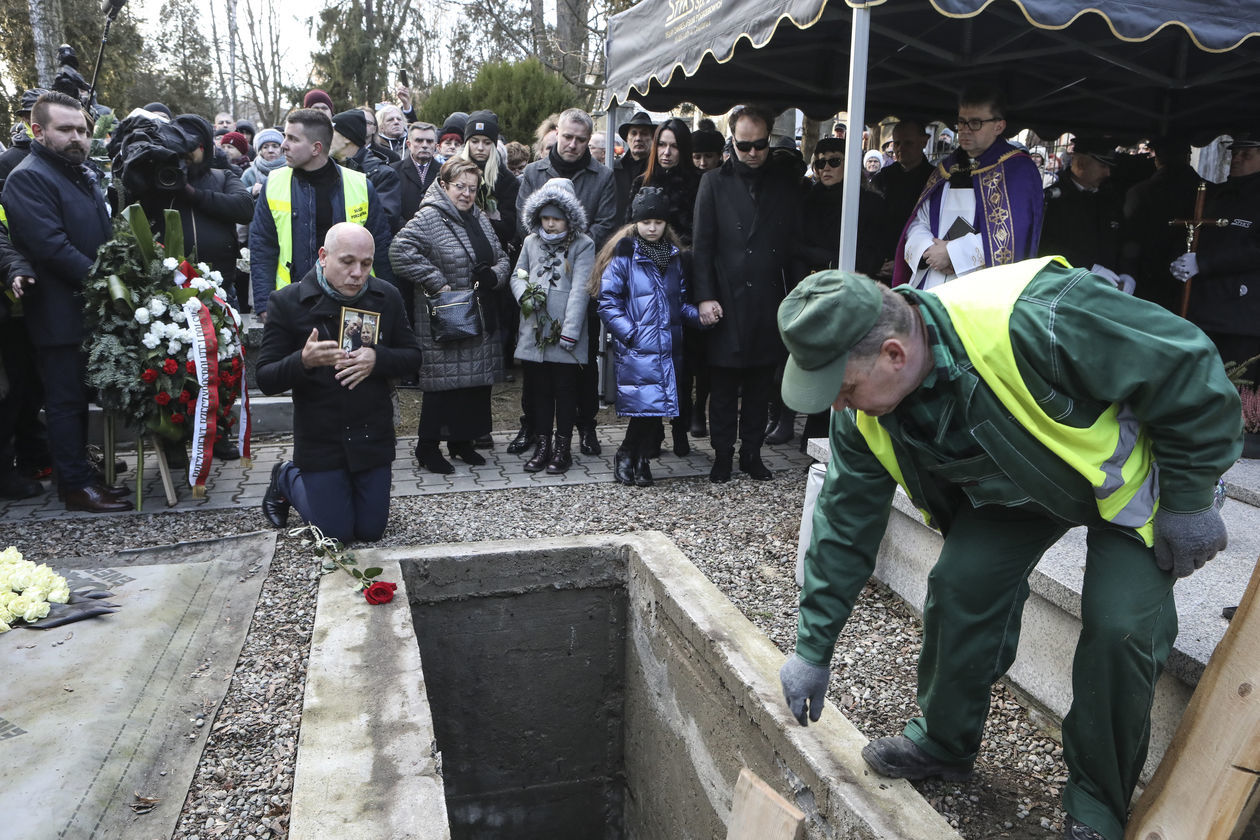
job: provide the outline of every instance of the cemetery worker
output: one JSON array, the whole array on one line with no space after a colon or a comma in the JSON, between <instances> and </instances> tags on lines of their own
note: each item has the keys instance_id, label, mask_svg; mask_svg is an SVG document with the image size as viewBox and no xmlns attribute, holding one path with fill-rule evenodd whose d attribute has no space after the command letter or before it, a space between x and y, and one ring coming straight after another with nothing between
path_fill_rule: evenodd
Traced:
<instances>
[{"instance_id":1,"label":"cemetery worker","mask_svg":"<svg viewBox=\"0 0 1260 840\"><path fill-rule=\"evenodd\" d=\"M1217 479L1240 455L1241 404L1209 341L1196 327L1155 305L1124 294L1102 278L1049 257L981 271L927 293L904 286L890 291L859 275L823 271L802 282L779 309L779 324L790 355L782 389L785 403L804 412L833 407L830 464L814 515L794 654L780 671L786 699L801 724L820 715L835 641L872 569L898 483L944 536L944 546L928 581L917 698L924 715L909 722L902 735L875 739L862 754L883 776L961 779L972 772L989 706L990 688L1014 661L1028 576L1041 554L1074 525L1088 527L1081 610L1082 629L1073 667L1074 702L1062 726L1069 778L1064 795L1070 840L1121 840L1129 801L1146 755L1152 691L1178 630L1172 586L1226 547L1226 530L1213 500Z\"/></svg>"},{"instance_id":2,"label":"cemetery worker","mask_svg":"<svg viewBox=\"0 0 1260 840\"><path fill-rule=\"evenodd\" d=\"M27 89L22 94L10 138L10 148L0 154L0 188L1 190L8 175L29 153L33 135L30 127L31 111L35 102L47 90L41 89Z\"/></svg>"},{"instance_id":3,"label":"cemetery worker","mask_svg":"<svg viewBox=\"0 0 1260 840\"><path fill-rule=\"evenodd\" d=\"M1200 175L1189 164L1190 145L1185 139L1155 138L1150 141L1156 171L1149 178L1136 184L1125 193L1122 232L1122 252L1125 258L1132 261L1138 283L1135 293L1138 297L1155 302L1174 312L1180 312L1182 286L1171 274L1170 263L1186 251L1185 227L1168 225L1171 219L1187 219L1193 217Z\"/></svg>"},{"instance_id":4,"label":"cemetery worker","mask_svg":"<svg viewBox=\"0 0 1260 840\"><path fill-rule=\"evenodd\" d=\"M593 120L585 111L571 107L556 118L556 141L544 156L526 167L517 197L518 227L522 239L529 234L521 225L525 217L522 211L530 195L552 178L566 178L572 182L574 190L587 215L588 225L587 234L599 250L617 227L617 193L613 170L595 160L589 150L589 142L594 130ZM579 386L577 424L581 454L598 455L602 448L596 435L596 416L599 406L598 365L588 364L583 367ZM522 426L507 451L523 451L534 438L527 422L532 413L529 405L522 405ZM588 358L596 358L600 325L592 302L588 310Z\"/></svg>"},{"instance_id":5,"label":"cemetery worker","mask_svg":"<svg viewBox=\"0 0 1260 840\"><path fill-rule=\"evenodd\" d=\"M291 390L294 409L293 460L276 463L262 505L264 516L276 527L286 526L291 505L305 521L343 543L379 540L388 520L391 473L395 444L390 380L415 370L420 364L420 349L404 315L398 289L371 274L376 247L370 232L361 226L344 222L330 227L317 261L301 280L274 292L259 354L257 379L261 390L269 396ZM376 313L376 341L348 352L340 346L344 307Z\"/></svg>"},{"instance_id":6,"label":"cemetery worker","mask_svg":"<svg viewBox=\"0 0 1260 840\"><path fill-rule=\"evenodd\" d=\"M12 242L34 271L11 289L22 301L28 333L36 351L36 364L44 386L46 419L54 469L67 509L100 512L131 510L125 487L107 487L88 461L86 436L89 398L86 383L82 287L99 249L112 235L108 209L98 185L101 173L88 159L90 136L79 100L57 91L41 95L32 108L31 123L33 138L29 155L10 173L0 198L6 213Z\"/></svg>"},{"instance_id":7,"label":"cemetery worker","mask_svg":"<svg viewBox=\"0 0 1260 840\"><path fill-rule=\"evenodd\" d=\"M1260 139L1240 137L1232 141L1229 177L1223 184L1209 185L1204 212L1205 218L1230 220L1227 227L1205 226L1201 228L1197 252L1178 257L1171 267L1174 277L1183 282L1193 276L1188 318L1207 333L1216 345L1222 361L1242 363L1260 354ZM1256 363L1244 377L1254 381L1260 373L1260 363Z\"/></svg>"},{"instance_id":8,"label":"cemetery worker","mask_svg":"<svg viewBox=\"0 0 1260 840\"><path fill-rule=\"evenodd\" d=\"M924 154L929 137L922 124L915 119L903 119L893 127L892 136L895 164L884 167L872 177L870 184L884 197L881 237L884 241L884 259L878 271L880 275L891 276L893 265L892 257L898 236L904 230L934 167Z\"/></svg>"},{"instance_id":9,"label":"cemetery worker","mask_svg":"<svg viewBox=\"0 0 1260 840\"><path fill-rule=\"evenodd\" d=\"M493 301L496 291L506 285L510 264L486 215L474 203L483 173L474 162L455 157L445 163L418 210L394 240L390 250L400 281L416 287L413 323L423 355L418 384L425 393L418 423L416 456L421 466L434 473L449 474L455 470L439 451L439 441L448 440L450 455L474 466L485 464L485 458L474 450L474 441L491 432L491 386L503 380L503 361L498 320ZM474 289L484 325L480 335L440 343L434 339L425 294Z\"/></svg>"},{"instance_id":10,"label":"cemetery worker","mask_svg":"<svg viewBox=\"0 0 1260 840\"><path fill-rule=\"evenodd\" d=\"M739 106L730 117L735 153L722 166L702 176L694 213L694 298L705 323L717 322L706 334L710 381L709 429L715 455L709 479L717 484L730 480L735 442L740 439L740 469L753 478L767 481L772 475L760 459L775 368L787 357L775 323L775 311L787 292L796 238L800 233L801 176L799 155L785 150L771 154L768 143L774 116L751 106Z\"/></svg>"},{"instance_id":11,"label":"cemetery worker","mask_svg":"<svg viewBox=\"0 0 1260 840\"><path fill-rule=\"evenodd\" d=\"M1039 253L1044 256L1062 256L1073 266L1088 268L1118 283L1123 290L1132 294L1135 286L1134 278L1128 272L1128 260L1122 260L1121 243L1122 200L1109 182L1112 168L1117 162L1113 147L1101 138L1077 136L1069 166L1045 192L1045 204Z\"/></svg>"},{"instance_id":12,"label":"cemetery worker","mask_svg":"<svg viewBox=\"0 0 1260 840\"><path fill-rule=\"evenodd\" d=\"M401 181L384 153L369 144L366 134L366 115L361 109L353 109L333 116L333 138L330 149L330 155L336 163L344 168L364 173L375 190L388 221L390 232L395 234L405 221L401 213Z\"/></svg>"},{"instance_id":13,"label":"cemetery worker","mask_svg":"<svg viewBox=\"0 0 1260 840\"><path fill-rule=\"evenodd\" d=\"M625 144L625 152L613 162L614 179L616 186L616 218L619 223L627 218L631 200L631 190L634 180L644 173L652 156L652 140L656 125L645 111L637 111L629 120L618 127L618 133Z\"/></svg>"},{"instance_id":14,"label":"cemetery worker","mask_svg":"<svg viewBox=\"0 0 1260 840\"><path fill-rule=\"evenodd\" d=\"M364 174L337 165L328 157L333 137L331 120L315 109L299 109L288 115L282 149L289 166L271 173L258 200L249 234L250 266L255 312L264 319L270 293L305 275L316 262L318 245L334 224L347 221L365 226L373 236L377 251L373 269L375 275L392 283L393 275L389 270L388 251L391 235L380 197Z\"/></svg>"},{"instance_id":15,"label":"cemetery worker","mask_svg":"<svg viewBox=\"0 0 1260 840\"><path fill-rule=\"evenodd\" d=\"M893 285L910 283L917 288L930 288L982 267L1009 264L1035 255L1040 230L1043 206L1041 175L1028 154L1002 139L1006 129L1004 97L995 87L977 86L963 90L959 99L957 131L960 147L942 160L928 179L894 253Z\"/></svg>"}]
</instances>

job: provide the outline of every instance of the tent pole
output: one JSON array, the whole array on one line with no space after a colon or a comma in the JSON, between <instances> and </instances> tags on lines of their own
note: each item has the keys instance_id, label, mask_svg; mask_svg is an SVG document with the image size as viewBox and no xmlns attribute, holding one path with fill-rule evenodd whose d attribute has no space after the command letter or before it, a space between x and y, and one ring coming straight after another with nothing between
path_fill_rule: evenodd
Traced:
<instances>
[{"instance_id":1,"label":"tent pole","mask_svg":"<svg viewBox=\"0 0 1260 840\"><path fill-rule=\"evenodd\" d=\"M841 271L851 272L855 270L856 249L860 194L863 183L862 166L862 138L865 126L865 100L866 96L870 10L865 4L856 4L850 0L853 11L847 105L849 117L844 166L841 237L837 264Z\"/></svg>"}]
</instances>

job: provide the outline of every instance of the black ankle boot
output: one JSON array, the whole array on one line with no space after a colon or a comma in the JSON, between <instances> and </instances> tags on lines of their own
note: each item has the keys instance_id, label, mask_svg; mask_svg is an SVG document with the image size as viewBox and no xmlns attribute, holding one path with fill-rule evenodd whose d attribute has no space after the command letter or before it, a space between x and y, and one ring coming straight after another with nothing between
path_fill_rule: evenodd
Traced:
<instances>
[{"instance_id":1,"label":"black ankle boot","mask_svg":"<svg viewBox=\"0 0 1260 840\"><path fill-rule=\"evenodd\" d=\"M680 425L676 425L672 428L673 444L673 451L676 456L681 457L687 456L691 450L686 430Z\"/></svg>"},{"instance_id":2,"label":"black ankle boot","mask_svg":"<svg viewBox=\"0 0 1260 840\"><path fill-rule=\"evenodd\" d=\"M437 474L450 474L454 472L454 466L442 456L439 447L439 441L431 439L426 439L418 441L415 455L421 467Z\"/></svg>"},{"instance_id":3,"label":"black ankle boot","mask_svg":"<svg viewBox=\"0 0 1260 840\"><path fill-rule=\"evenodd\" d=\"M772 399L768 405L767 418L767 423L764 430L764 435L768 436L778 425L783 411L783 404L777 399Z\"/></svg>"},{"instance_id":4,"label":"black ankle boot","mask_svg":"<svg viewBox=\"0 0 1260 840\"><path fill-rule=\"evenodd\" d=\"M584 426L579 428L579 448L582 455L598 455L602 453L602 448L597 436L593 422L590 426Z\"/></svg>"},{"instance_id":5,"label":"black ankle boot","mask_svg":"<svg viewBox=\"0 0 1260 840\"><path fill-rule=\"evenodd\" d=\"M635 461L634 468L634 485L641 487L653 486L654 482L650 467L650 460L646 457L641 456Z\"/></svg>"},{"instance_id":6,"label":"black ankle boot","mask_svg":"<svg viewBox=\"0 0 1260 840\"><path fill-rule=\"evenodd\" d=\"M762 462L759 449L747 448L742 447L739 454L739 466L740 470L756 480L766 481L772 479L772 473Z\"/></svg>"},{"instance_id":7,"label":"black ankle boot","mask_svg":"<svg viewBox=\"0 0 1260 840\"><path fill-rule=\"evenodd\" d=\"M451 441L448 445L448 449L449 453L452 458L457 458L472 466L480 466L486 464L486 459L480 453L476 452L474 442L465 440L463 441Z\"/></svg>"},{"instance_id":8,"label":"black ankle boot","mask_svg":"<svg viewBox=\"0 0 1260 840\"><path fill-rule=\"evenodd\" d=\"M710 472L709 478L712 483L724 483L729 481L732 475L733 447L719 451L715 451L714 462Z\"/></svg>"},{"instance_id":9,"label":"black ankle boot","mask_svg":"<svg viewBox=\"0 0 1260 840\"><path fill-rule=\"evenodd\" d=\"M557 475L565 473L572 466L571 435L563 436L558 433L555 436L552 456L546 468L546 473L550 475Z\"/></svg>"},{"instance_id":10,"label":"black ankle boot","mask_svg":"<svg viewBox=\"0 0 1260 840\"><path fill-rule=\"evenodd\" d=\"M625 485L633 485L635 480L634 473L634 462L629 451L626 448L622 447L616 450L614 466L614 479L619 483Z\"/></svg>"},{"instance_id":11,"label":"black ankle boot","mask_svg":"<svg viewBox=\"0 0 1260 840\"><path fill-rule=\"evenodd\" d=\"M777 445L789 442L794 438L796 413L785 407L779 414L778 421L765 437L765 444Z\"/></svg>"},{"instance_id":12,"label":"black ankle boot","mask_svg":"<svg viewBox=\"0 0 1260 840\"><path fill-rule=\"evenodd\" d=\"M698 402L693 406L690 428L690 436L694 438L704 438L708 436L708 430L706 420L706 414L703 405Z\"/></svg>"},{"instance_id":13,"label":"black ankle boot","mask_svg":"<svg viewBox=\"0 0 1260 840\"><path fill-rule=\"evenodd\" d=\"M531 425L523 415L520 421L520 428L516 436L508 445L506 451L510 454L520 454L526 451L534 442L534 436Z\"/></svg>"},{"instance_id":14,"label":"black ankle boot","mask_svg":"<svg viewBox=\"0 0 1260 840\"><path fill-rule=\"evenodd\" d=\"M540 472L546 468L551 459L552 454L551 447L551 434L540 434L535 439L535 449L532 456L524 466L524 471L532 473Z\"/></svg>"}]
</instances>

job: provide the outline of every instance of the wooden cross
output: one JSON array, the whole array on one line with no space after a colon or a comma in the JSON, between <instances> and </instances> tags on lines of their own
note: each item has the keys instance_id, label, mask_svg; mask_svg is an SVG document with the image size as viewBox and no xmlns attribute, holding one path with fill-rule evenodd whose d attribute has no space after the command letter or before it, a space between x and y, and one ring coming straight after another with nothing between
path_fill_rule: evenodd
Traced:
<instances>
[{"instance_id":1,"label":"wooden cross","mask_svg":"<svg viewBox=\"0 0 1260 840\"><path fill-rule=\"evenodd\" d=\"M1172 228L1182 224L1186 229L1186 248L1188 254L1197 251L1197 242L1201 226L1205 225L1221 227L1227 227L1230 223L1229 219L1204 219L1203 214L1207 186L1206 181L1201 180L1197 188L1195 206L1194 217L1190 219L1172 219L1168 223ZM1192 277L1185 280L1179 315L1184 318L1187 314L1190 296L1191 283Z\"/></svg>"}]
</instances>

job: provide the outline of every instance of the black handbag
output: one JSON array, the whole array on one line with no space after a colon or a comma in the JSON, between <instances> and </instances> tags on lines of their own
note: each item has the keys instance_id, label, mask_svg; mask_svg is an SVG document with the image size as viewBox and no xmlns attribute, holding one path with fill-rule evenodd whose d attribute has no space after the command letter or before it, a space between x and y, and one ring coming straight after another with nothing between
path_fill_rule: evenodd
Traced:
<instances>
[{"instance_id":1,"label":"black handbag","mask_svg":"<svg viewBox=\"0 0 1260 840\"><path fill-rule=\"evenodd\" d=\"M484 330L483 319L477 292L477 284L473 288L432 293L427 296L429 310L431 334L435 342L452 342L481 336Z\"/></svg>"}]
</instances>

